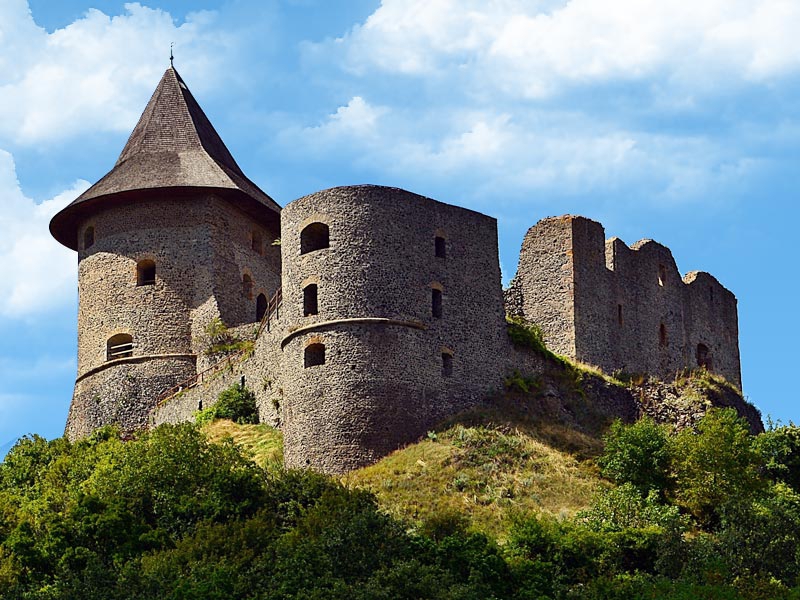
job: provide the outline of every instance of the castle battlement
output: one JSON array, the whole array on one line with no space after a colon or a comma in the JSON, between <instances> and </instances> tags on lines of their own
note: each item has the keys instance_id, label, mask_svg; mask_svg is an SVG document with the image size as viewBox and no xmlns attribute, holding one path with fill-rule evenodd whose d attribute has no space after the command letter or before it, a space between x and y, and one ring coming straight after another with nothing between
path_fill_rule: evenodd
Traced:
<instances>
[{"instance_id":1,"label":"castle battlement","mask_svg":"<svg viewBox=\"0 0 800 600\"><path fill-rule=\"evenodd\" d=\"M629 246L617 237L606 240L603 225L586 218L568 215L563 217L543 219L528 231L523 242L517 274L507 295L507 310L542 325L549 346L556 352L601 368L607 372L647 373L669 379L683 369L705 366L741 388L738 336L737 299L710 274L694 271L682 277L669 248L648 238Z\"/></svg>"}]
</instances>

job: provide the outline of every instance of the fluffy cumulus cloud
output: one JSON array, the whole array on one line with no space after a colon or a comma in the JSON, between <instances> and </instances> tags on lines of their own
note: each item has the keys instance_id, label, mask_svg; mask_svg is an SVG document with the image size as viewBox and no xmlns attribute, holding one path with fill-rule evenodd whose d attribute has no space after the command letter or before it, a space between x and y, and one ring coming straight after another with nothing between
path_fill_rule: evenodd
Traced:
<instances>
[{"instance_id":1,"label":"fluffy cumulus cloud","mask_svg":"<svg viewBox=\"0 0 800 600\"><path fill-rule=\"evenodd\" d=\"M780 141L778 133L793 130L800 119L788 92L800 79L800 3L783 0L608 0L384 0L370 16L340 37L308 46L308 54L325 66L333 60L350 75L356 93L350 102L331 110L328 120L302 130L299 137L318 152L348 153L352 164L422 179L449 178L477 196L502 195L530 198L563 194L627 196L654 203L702 200L707 203L736 193L776 155L797 141Z\"/></svg>"},{"instance_id":2,"label":"fluffy cumulus cloud","mask_svg":"<svg viewBox=\"0 0 800 600\"><path fill-rule=\"evenodd\" d=\"M537 98L553 94L568 86L598 82L639 80L655 77L681 85L702 86L709 89L769 80L797 73L800 68L800 4L787 0L676 0L668 3L658 0L573 0L552 1L537 0L384 0L377 11L335 43L344 50L346 64L356 72L372 69L419 75L452 70L501 85L507 94Z\"/></svg>"},{"instance_id":3,"label":"fluffy cumulus cloud","mask_svg":"<svg viewBox=\"0 0 800 600\"><path fill-rule=\"evenodd\" d=\"M344 136L363 140L374 139L379 131L379 122L382 116L386 114L388 109L381 106L373 106L359 96L355 96L345 105L340 107L320 125L305 128L302 132L302 136L306 138L310 145L315 144L324 145L328 142L335 142L340 138Z\"/></svg>"},{"instance_id":4,"label":"fluffy cumulus cloud","mask_svg":"<svg viewBox=\"0 0 800 600\"><path fill-rule=\"evenodd\" d=\"M0 317L18 317L53 311L73 301L75 292L76 260L73 252L60 245L49 235L48 224L51 216L89 187L86 181L77 181L71 189L39 204L24 195L17 180L13 158L8 152L0 150L0 195L3 199L3 208L0 212L0 262L3 266L3 276L0 280Z\"/></svg>"},{"instance_id":5,"label":"fluffy cumulus cloud","mask_svg":"<svg viewBox=\"0 0 800 600\"><path fill-rule=\"evenodd\" d=\"M111 17L93 8L81 18L63 28L50 33L36 25L25 0L3 0L0 4L0 113L0 136L11 143L37 144L87 131L124 131L132 128L156 81L166 64L170 43L174 41L181 64L194 73L205 75L192 85L198 89L213 84L214 75L224 72L226 54L235 44L234 38L214 29L214 13L205 12L191 13L181 25L177 26L168 12L134 3L125 4L125 14Z\"/></svg>"},{"instance_id":6,"label":"fluffy cumulus cloud","mask_svg":"<svg viewBox=\"0 0 800 600\"><path fill-rule=\"evenodd\" d=\"M701 198L708 203L716 190L730 188L759 170L761 162L742 153L740 148L729 148L698 136L679 136L641 130L631 130L594 119L592 115L554 111L502 112L489 108L430 107L422 111L415 108L377 105L357 96L332 112L318 125L286 131L284 142L324 161L334 155L374 174L387 174L406 185L437 185L457 192L466 200L496 202L499 197L520 197L529 202L551 200L554 195L624 194L656 204L694 201Z\"/></svg>"}]
</instances>

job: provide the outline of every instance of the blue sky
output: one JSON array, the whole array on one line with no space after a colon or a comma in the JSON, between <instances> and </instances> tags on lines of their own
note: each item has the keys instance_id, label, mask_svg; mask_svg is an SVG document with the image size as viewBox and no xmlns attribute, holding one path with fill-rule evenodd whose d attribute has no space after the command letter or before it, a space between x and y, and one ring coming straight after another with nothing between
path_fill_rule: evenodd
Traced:
<instances>
[{"instance_id":1,"label":"blue sky","mask_svg":"<svg viewBox=\"0 0 800 600\"><path fill-rule=\"evenodd\" d=\"M175 42L175 64L248 176L283 205L306 193L341 184L374 183L397 186L498 217L503 279L513 276L522 235L541 217L568 213L589 215L628 243L651 237L671 247L681 271L708 270L738 296L744 392L767 416L800 423L800 409L792 376L799 359L797 248L800 130L800 4L783 0L491 0L219 0L122 2L110 0L3 0L0 8L0 258L0 452L19 435L32 432L55 438L63 429L76 370L76 256L48 237L48 218L111 168L168 62L170 42Z\"/></svg>"}]
</instances>

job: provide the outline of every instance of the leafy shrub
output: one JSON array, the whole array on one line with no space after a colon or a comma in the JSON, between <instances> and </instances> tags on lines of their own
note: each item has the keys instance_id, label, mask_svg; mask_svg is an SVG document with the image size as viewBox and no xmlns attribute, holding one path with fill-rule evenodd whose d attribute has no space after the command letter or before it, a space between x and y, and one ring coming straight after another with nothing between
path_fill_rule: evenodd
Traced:
<instances>
[{"instance_id":1,"label":"leafy shrub","mask_svg":"<svg viewBox=\"0 0 800 600\"><path fill-rule=\"evenodd\" d=\"M505 378L504 383L506 390L511 391L517 391L527 394L537 390L539 383L536 378L528 377L523 376L518 370L515 370L512 375Z\"/></svg>"},{"instance_id":2,"label":"leafy shrub","mask_svg":"<svg viewBox=\"0 0 800 600\"><path fill-rule=\"evenodd\" d=\"M235 384L219 394L217 402L212 406L197 413L195 422L201 425L214 419L228 419L240 424L258 424L258 412L255 394L244 386L239 384Z\"/></svg>"},{"instance_id":3,"label":"leafy shrub","mask_svg":"<svg viewBox=\"0 0 800 600\"><path fill-rule=\"evenodd\" d=\"M800 427L793 425L775 427L770 422L770 429L756 437L754 441L755 447L760 454L764 462L766 471L771 478L776 481L783 481L800 493Z\"/></svg>"},{"instance_id":4,"label":"leafy shrub","mask_svg":"<svg viewBox=\"0 0 800 600\"><path fill-rule=\"evenodd\" d=\"M552 354L547 348L545 344L543 331L540 326L529 322L521 317L513 316L506 316L507 328L508 334L513 344L516 346L530 349L544 356L551 356Z\"/></svg>"},{"instance_id":5,"label":"leafy shrub","mask_svg":"<svg viewBox=\"0 0 800 600\"><path fill-rule=\"evenodd\" d=\"M696 432L688 429L682 431L675 437L672 463L675 476L675 495L678 503L686 507L705 524L715 524L723 512L734 503L749 502L767 483L759 474L761 462L760 457L754 446L748 422L732 408L721 409L710 409L698 423Z\"/></svg>"},{"instance_id":6,"label":"leafy shrub","mask_svg":"<svg viewBox=\"0 0 800 600\"><path fill-rule=\"evenodd\" d=\"M619 484L628 483L634 486L641 495L647 495L650 490L656 490L662 495L671 485L669 473L670 463L670 443L668 430L665 426L659 425L649 418L644 418L631 425L625 425L619 420L614 422L604 437L605 450L602 456L597 459L604 476Z\"/></svg>"},{"instance_id":7,"label":"leafy shrub","mask_svg":"<svg viewBox=\"0 0 800 600\"><path fill-rule=\"evenodd\" d=\"M204 352L206 356L225 355L241 352L251 354L254 349L254 342L251 340L243 340L231 333L225 324L219 317L215 317L208 324L205 329L205 333L207 340L207 346Z\"/></svg>"},{"instance_id":8,"label":"leafy shrub","mask_svg":"<svg viewBox=\"0 0 800 600\"><path fill-rule=\"evenodd\" d=\"M688 517L681 515L678 507L662 503L655 489L643 496L638 488L631 483L627 482L616 488L603 491L590 508L577 515L578 520L586 526L596 531L619 532L628 529L640 529L655 527L667 530L687 531L690 525Z\"/></svg>"}]
</instances>

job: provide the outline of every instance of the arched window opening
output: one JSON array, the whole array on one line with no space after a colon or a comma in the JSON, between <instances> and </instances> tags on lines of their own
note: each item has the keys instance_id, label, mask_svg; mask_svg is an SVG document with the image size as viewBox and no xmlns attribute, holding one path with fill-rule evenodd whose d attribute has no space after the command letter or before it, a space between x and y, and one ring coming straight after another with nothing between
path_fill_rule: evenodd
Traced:
<instances>
[{"instance_id":1,"label":"arched window opening","mask_svg":"<svg viewBox=\"0 0 800 600\"><path fill-rule=\"evenodd\" d=\"M618 325L621 326L623 325L623 308L622 304L618 304L617 311L617 315Z\"/></svg>"},{"instance_id":2,"label":"arched window opening","mask_svg":"<svg viewBox=\"0 0 800 600\"><path fill-rule=\"evenodd\" d=\"M441 355L442 359L442 377L451 377L453 372L453 355L444 351Z\"/></svg>"},{"instance_id":3,"label":"arched window opening","mask_svg":"<svg viewBox=\"0 0 800 600\"><path fill-rule=\"evenodd\" d=\"M435 236L435 256L439 258L446 258L446 241L444 237L440 236Z\"/></svg>"},{"instance_id":4,"label":"arched window opening","mask_svg":"<svg viewBox=\"0 0 800 600\"><path fill-rule=\"evenodd\" d=\"M668 342L666 326L662 322L659 329L659 342L661 347L666 347Z\"/></svg>"},{"instance_id":5,"label":"arched window opening","mask_svg":"<svg viewBox=\"0 0 800 600\"><path fill-rule=\"evenodd\" d=\"M245 297L252 300L253 290L253 282L252 277L248 274L244 274L242 280L242 290Z\"/></svg>"},{"instance_id":6,"label":"arched window opening","mask_svg":"<svg viewBox=\"0 0 800 600\"><path fill-rule=\"evenodd\" d=\"M710 351L708 347L704 344L700 343L697 347L696 354L697 365L708 370L711 370L712 366Z\"/></svg>"},{"instance_id":7,"label":"arched window opening","mask_svg":"<svg viewBox=\"0 0 800 600\"><path fill-rule=\"evenodd\" d=\"M263 254L263 237L261 233L257 231L252 231L251 242L252 250L259 254Z\"/></svg>"},{"instance_id":8,"label":"arched window opening","mask_svg":"<svg viewBox=\"0 0 800 600\"><path fill-rule=\"evenodd\" d=\"M84 232L83 242L83 246L84 250L86 250L93 246L95 241L95 230L93 226L88 226Z\"/></svg>"},{"instance_id":9,"label":"arched window opening","mask_svg":"<svg viewBox=\"0 0 800 600\"><path fill-rule=\"evenodd\" d=\"M117 334L108 339L107 344L107 360L111 360L128 357L132 356L133 344L131 334Z\"/></svg>"},{"instance_id":10,"label":"arched window opening","mask_svg":"<svg viewBox=\"0 0 800 600\"><path fill-rule=\"evenodd\" d=\"M156 282L156 263L152 260L146 259L137 263L137 286L141 286L154 285Z\"/></svg>"},{"instance_id":11,"label":"arched window opening","mask_svg":"<svg viewBox=\"0 0 800 600\"><path fill-rule=\"evenodd\" d=\"M311 252L329 247L329 226L323 223L316 222L310 224L303 229L301 233L301 254Z\"/></svg>"},{"instance_id":12,"label":"arched window opening","mask_svg":"<svg viewBox=\"0 0 800 600\"><path fill-rule=\"evenodd\" d=\"M431 293L431 302L432 316L435 318L442 318L442 291L436 288L432 288Z\"/></svg>"},{"instance_id":13,"label":"arched window opening","mask_svg":"<svg viewBox=\"0 0 800 600\"><path fill-rule=\"evenodd\" d=\"M318 288L317 284L308 284L303 290L303 308L304 316L314 315L318 314Z\"/></svg>"},{"instance_id":14,"label":"arched window opening","mask_svg":"<svg viewBox=\"0 0 800 600\"><path fill-rule=\"evenodd\" d=\"M658 268L658 280L659 286L664 286L666 281L666 267L662 264L660 264Z\"/></svg>"},{"instance_id":15,"label":"arched window opening","mask_svg":"<svg viewBox=\"0 0 800 600\"><path fill-rule=\"evenodd\" d=\"M325 345L320 343L314 343L306 347L304 351L304 368L307 368L315 366L324 365L326 361L325 354Z\"/></svg>"},{"instance_id":16,"label":"arched window opening","mask_svg":"<svg viewBox=\"0 0 800 600\"><path fill-rule=\"evenodd\" d=\"M267 311L268 301L264 293L260 293L257 297L256 302L256 321L258 322L262 321Z\"/></svg>"}]
</instances>

